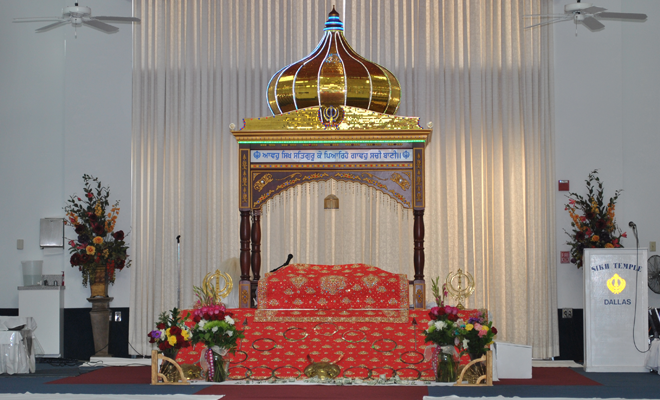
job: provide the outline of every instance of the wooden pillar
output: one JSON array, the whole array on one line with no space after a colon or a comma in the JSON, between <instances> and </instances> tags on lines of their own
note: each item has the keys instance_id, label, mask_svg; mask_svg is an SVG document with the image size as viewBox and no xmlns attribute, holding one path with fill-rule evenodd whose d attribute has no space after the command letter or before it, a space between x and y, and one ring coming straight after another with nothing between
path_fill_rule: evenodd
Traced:
<instances>
[{"instance_id":1,"label":"wooden pillar","mask_svg":"<svg viewBox=\"0 0 660 400\"><path fill-rule=\"evenodd\" d=\"M258 210L253 210L252 223L252 231L251 235L252 241L252 250L251 263L253 278L253 280L257 281L260 279L261 257L261 232L260 217L262 213L261 209L256 209Z\"/></svg>"},{"instance_id":2,"label":"wooden pillar","mask_svg":"<svg viewBox=\"0 0 660 400\"><path fill-rule=\"evenodd\" d=\"M240 237L240 241L241 245L240 254L241 279L239 283L239 308L249 308L251 304L251 295L250 272L251 259L250 254L250 240L251 236L250 223L250 210L241 210Z\"/></svg>"},{"instance_id":3,"label":"wooden pillar","mask_svg":"<svg viewBox=\"0 0 660 400\"><path fill-rule=\"evenodd\" d=\"M418 209L413 211L414 219L414 271L415 269L413 292L413 304L415 308L425 308L425 292L424 269L425 260L424 247L424 238L425 234L424 221L424 209Z\"/></svg>"}]
</instances>

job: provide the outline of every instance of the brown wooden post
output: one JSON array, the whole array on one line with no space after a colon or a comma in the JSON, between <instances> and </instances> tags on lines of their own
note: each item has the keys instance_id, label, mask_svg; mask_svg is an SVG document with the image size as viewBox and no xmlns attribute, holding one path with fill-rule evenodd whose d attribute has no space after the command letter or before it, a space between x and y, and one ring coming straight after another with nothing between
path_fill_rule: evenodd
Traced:
<instances>
[{"instance_id":1,"label":"brown wooden post","mask_svg":"<svg viewBox=\"0 0 660 400\"><path fill-rule=\"evenodd\" d=\"M256 281L260 280L261 257L261 230L260 217L262 213L262 209L253 210L252 229L252 249L251 264L253 277L251 278Z\"/></svg>"},{"instance_id":2,"label":"brown wooden post","mask_svg":"<svg viewBox=\"0 0 660 400\"><path fill-rule=\"evenodd\" d=\"M426 308L425 299L424 263L425 265L424 242L425 231L424 224L424 209L418 209L413 211L414 219L414 268L415 272L413 294L413 303L415 308Z\"/></svg>"},{"instance_id":3,"label":"brown wooden post","mask_svg":"<svg viewBox=\"0 0 660 400\"><path fill-rule=\"evenodd\" d=\"M241 246L240 255L241 279L239 283L239 308L249 308L251 304L250 263L251 265L250 248L250 238L251 234L250 229L250 210L241 210L240 239Z\"/></svg>"}]
</instances>

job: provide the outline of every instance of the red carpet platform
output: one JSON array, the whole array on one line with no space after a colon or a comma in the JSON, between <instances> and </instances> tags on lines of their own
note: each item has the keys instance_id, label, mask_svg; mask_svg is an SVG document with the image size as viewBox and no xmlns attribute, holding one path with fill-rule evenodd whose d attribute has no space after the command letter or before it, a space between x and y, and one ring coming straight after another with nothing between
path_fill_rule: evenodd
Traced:
<instances>
[{"instance_id":1,"label":"red carpet platform","mask_svg":"<svg viewBox=\"0 0 660 400\"><path fill-rule=\"evenodd\" d=\"M49 382L49 384L116 384L120 385L131 384L150 384L150 366L136 366L134 367L105 367L73 377L69 377ZM493 383L499 386L513 385L548 386L601 386L601 384L590 379L569 368L543 368L533 367L531 379L508 379ZM235 394L248 392L252 395L256 395L256 388L270 392L271 399L279 390L283 393L298 395L303 398L303 394L313 390L314 395L306 398L323 398L324 392L331 399L335 386L324 386L321 391L317 385L295 385L295 390L291 389L291 385L212 385L200 390L199 394ZM422 391L426 394L427 386L352 386L351 388L356 391L371 390L378 392L382 390L388 391L417 392ZM360 396L361 400L373 398L368 396L364 397ZM408 398L403 395L402 399Z\"/></svg>"}]
</instances>

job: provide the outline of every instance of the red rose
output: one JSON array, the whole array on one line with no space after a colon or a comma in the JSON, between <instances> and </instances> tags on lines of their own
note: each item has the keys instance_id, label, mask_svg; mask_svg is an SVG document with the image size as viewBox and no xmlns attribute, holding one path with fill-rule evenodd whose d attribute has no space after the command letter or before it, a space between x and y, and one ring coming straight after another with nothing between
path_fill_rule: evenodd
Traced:
<instances>
[{"instance_id":1,"label":"red rose","mask_svg":"<svg viewBox=\"0 0 660 400\"><path fill-rule=\"evenodd\" d=\"M184 348L190 347L190 343L188 341L184 341L183 343L182 341L181 347Z\"/></svg>"},{"instance_id":2,"label":"red rose","mask_svg":"<svg viewBox=\"0 0 660 400\"><path fill-rule=\"evenodd\" d=\"M78 266L82 264L82 258L80 254L79 253L75 253L71 256L70 261L71 265L74 266Z\"/></svg>"},{"instance_id":3,"label":"red rose","mask_svg":"<svg viewBox=\"0 0 660 400\"><path fill-rule=\"evenodd\" d=\"M197 323L201 321L201 316L197 315L196 314L193 318L193 320L196 324Z\"/></svg>"},{"instance_id":4,"label":"red rose","mask_svg":"<svg viewBox=\"0 0 660 400\"><path fill-rule=\"evenodd\" d=\"M120 241L124 240L124 234L123 229L112 234L115 240Z\"/></svg>"},{"instance_id":5,"label":"red rose","mask_svg":"<svg viewBox=\"0 0 660 400\"><path fill-rule=\"evenodd\" d=\"M166 325L163 323L158 323L157 325L157 329L161 330L166 328Z\"/></svg>"},{"instance_id":6,"label":"red rose","mask_svg":"<svg viewBox=\"0 0 660 400\"><path fill-rule=\"evenodd\" d=\"M98 236L104 236L106 232L105 233L105 228L100 224L94 224L92 229L95 235L96 234Z\"/></svg>"},{"instance_id":7,"label":"red rose","mask_svg":"<svg viewBox=\"0 0 660 400\"><path fill-rule=\"evenodd\" d=\"M498 332L496 328L494 327L492 327L491 330L494 335L496 335Z\"/></svg>"},{"instance_id":8,"label":"red rose","mask_svg":"<svg viewBox=\"0 0 660 400\"><path fill-rule=\"evenodd\" d=\"M454 322L458 320L458 316L455 314L449 314L447 317L448 320Z\"/></svg>"},{"instance_id":9,"label":"red rose","mask_svg":"<svg viewBox=\"0 0 660 400\"><path fill-rule=\"evenodd\" d=\"M125 264L125 260L121 259L121 261L120 259L114 267L118 269L121 270L124 268Z\"/></svg>"},{"instance_id":10,"label":"red rose","mask_svg":"<svg viewBox=\"0 0 660 400\"><path fill-rule=\"evenodd\" d=\"M79 224L75 225L75 232L79 235L85 232L85 227L83 225Z\"/></svg>"},{"instance_id":11,"label":"red rose","mask_svg":"<svg viewBox=\"0 0 660 400\"><path fill-rule=\"evenodd\" d=\"M180 327L174 326L170 328L170 335L173 336L180 335L181 333L181 329L179 328Z\"/></svg>"},{"instance_id":12,"label":"red rose","mask_svg":"<svg viewBox=\"0 0 660 400\"><path fill-rule=\"evenodd\" d=\"M172 348L168 341L163 341L158 344L159 349L162 351L168 350L168 349Z\"/></svg>"},{"instance_id":13,"label":"red rose","mask_svg":"<svg viewBox=\"0 0 660 400\"><path fill-rule=\"evenodd\" d=\"M444 308L440 307L438 310L438 315L441 316L446 314L446 310Z\"/></svg>"}]
</instances>

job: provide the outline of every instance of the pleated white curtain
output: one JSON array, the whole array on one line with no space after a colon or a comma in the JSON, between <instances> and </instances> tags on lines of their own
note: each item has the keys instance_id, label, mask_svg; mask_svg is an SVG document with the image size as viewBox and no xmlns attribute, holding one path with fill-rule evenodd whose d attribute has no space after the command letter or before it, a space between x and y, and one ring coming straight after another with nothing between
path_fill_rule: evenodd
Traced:
<instances>
[{"instance_id":1,"label":"pleated white curtain","mask_svg":"<svg viewBox=\"0 0 660 400\"><path fill-rule=\"evenodd\" d=\"M426 154L426 280L460 269L472 273L478 286L466 306L490 309L499 330L498 340L532 345L534 358L558 355L557 316L554 241L552 46L550 29L523 30L523 14L548 12L552 4L542 0L463 1L411 0L345 1L261 0L191 1L169 0L135 0L135 14L143 20L135 29L134 53L133 140L134 259L129 340L138 352L150 351L145 337L160 312L176 305L178 292L182 308L192 305L192 286L226 259L239 256L239 217L237 197L237 145L227 126L241 123L242 119L269 115L265 92L268 81L277 70L309 54L319 42L326 17L334 2L346 27L346 38L359 53L391 70L400 80L403 92L399 115L420 116L423 127L432 120L434 132ZM263 208L262 273L280 265L291 252L295 262L342 264L360 261L412 276L412 214L378 191L349 183L329 181L298 186L268 202ZM323 198L332 192L340 198L340 210L323 210ZM179 262L176 237L181 234ZM185 272L177 278L177 265Z\"/></svg>"}]
</instances>

